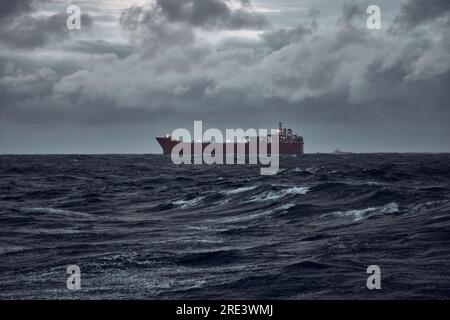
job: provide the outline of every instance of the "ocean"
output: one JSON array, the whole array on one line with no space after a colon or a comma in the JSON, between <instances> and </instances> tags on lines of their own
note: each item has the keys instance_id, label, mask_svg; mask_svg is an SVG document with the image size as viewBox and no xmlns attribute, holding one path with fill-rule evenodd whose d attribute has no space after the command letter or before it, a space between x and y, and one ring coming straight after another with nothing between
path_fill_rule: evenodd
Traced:
<instances>
[{"instance_id":1,"label":"ocean","mask_svg":"<svg viewBox=\"0 0 450 320\"><path fill-rule=\"evenodd\" d=\"M60 155L0 156L0 299L446 299L450 298L450 154L354 154L342 155L310 154L302 156L282 156L281 172L274 176L261 176L258 166L174 166L166 155ZM367 268L372 265L380 266L381 274L381 291L366 288ZM68 290L68 265L78 265L81 272L81 290Z\"/></svg>"}]
</instances>

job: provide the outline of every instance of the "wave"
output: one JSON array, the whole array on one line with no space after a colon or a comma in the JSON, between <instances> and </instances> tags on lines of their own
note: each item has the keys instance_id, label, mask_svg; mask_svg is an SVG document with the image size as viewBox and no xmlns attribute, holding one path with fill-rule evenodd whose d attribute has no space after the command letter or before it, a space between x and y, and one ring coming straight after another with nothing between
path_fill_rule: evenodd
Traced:
<instances>
[{"instance_id":1,"label":"wave","mask_svg":"<svg viewBox=\"0 0 450 320\"><path fill-rule=\"evenodd\" d=\"M350 187L350 185L344 182L326 182L317 185L311 188L311 192L331 193L332 192L345 190L346 188Z\"/></svg>"},{"instance_id":2,"label":"wave","mask_svg":"<svg viewBox=\"0 0 450 320\"><path fill-rule=\"evenodd\" d=\"M301 169L297 167L290 170L293 173L303 174L312 175L314 174L320 169L312 167L304 169Z\"/></svg>"},{"instance_id":3,"label":"wave","mask_svg":"<svg viewBox=\"0 0 450 320\"><path fill-rule=\"evenodd\" d=\"M203 252L197 252L188 254L181 257L177 259L177 263L183 265L193 267L200 267L198 266L207 267L222 266L228 264L232 264L246 258L240 250L234 249L230 249L228 250L222 250Z\"/></svg>"},{"instance_id":4,"label":"wave","mask_svg":"<svg viewBox=\"0 0 450 320\"><path fill-rule=\"evenodd\" d=\"M271 216L275 214L286 213L288 209L289 209L295 206L295 204L291 203L289 203L284 205L271 209L251 214L244 214L236 216L223 218L221 219L215 219L214 222L227 224L228 223L232 224L235 223L240 223L247 222Z\"/></svg>"},{"instance_id":5,"label":"wave","mask_svg":"<svg viewBox=\"0 0 450 320\"><path fill-rule=\"evenodd\" d=\"M94 218L91 214L75 211L61 209L49 207L33 207L31 208L21 208L21 212L28 213L40 215L53 215L57 217L78 218L88 219L91 220L95 220L95 216Z\"/></svg>"},{"instance_id":6,"label":"wave","mask_svg":"<svg viewBox=\"0 0 450 320\"><path fill-rule=\"evenodd\" d=\"M231 190L225 191L221 191L221 195L222 194L229 196L235 195L246 192L251 191L257 188L259 186L250 186L248 187L243 187Z\"/></svg>"},{"instance_id":7,"label":"wave","mask_svg":"<svg viewBox=\"0 0 450 320\"><path fill-rule=\"evenodd\" d=\"M266 192L260 195L256 195L254 196L249 200L246 202L256 202L273 201L278 200L285 197L289 195L304 195L306 194L311 190L307 187L291 187L286 189L278 191L272 191Z\"/></svg>"},{"instance_id":8,"label":"wave","mask_svg":"<svg viewBox=\"0 0 450 320\"><path fill-rule=\"evenodd\" d=\"M319 270L333 268L333 266L318 262L314 261L306 260L289 265L283 268L284 272L299 272L309 270Z\"/></svg>"},{"instance_id":9,"label":"wave","mask_svg":"<svg viewBox=\"0 0 450 320\"><path fill-rule=\"evenodd\" d=\"M0 248L0 255L7 254L22 252L23 251L30 248L31 247L27 247L12 245L2 245Z\"/></svg>"},{"instance_id":10,"label":"wave","mask_svg":"<svg viewBox=\"0 0 450 320\"><path fill-rule=\"evenodd\" d=\"M205 197L203 196L188 200L183 200L173 201L172 204L179 207L184 208L189 208L194 207L205 199Z\"/></svg>"},{"instance_id":11,"label":"wave","mask_svg":"<svg viewBox=\"0 0 450 320\"><path fill-rule=\"evenodd\" d=\"M343 212L333 212L332 215L343 217L351 217L355 222L363 220L376 215L385 214L391 214L399 212L399 207L396 203L392 202L384 206L378 207L371 207L364 209L355 210L351 210Z\"/></svg>"}]
</instances>

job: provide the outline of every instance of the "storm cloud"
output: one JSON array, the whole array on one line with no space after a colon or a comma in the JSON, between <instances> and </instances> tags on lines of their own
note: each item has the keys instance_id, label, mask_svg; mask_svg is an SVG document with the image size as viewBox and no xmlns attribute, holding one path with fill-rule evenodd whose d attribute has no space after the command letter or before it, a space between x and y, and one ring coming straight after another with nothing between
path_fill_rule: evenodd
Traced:
<instances>
[{"instance_id":1,"label":"storm cloud","mask_svg":"<svg viewBox=\"0 0 450 320\"><path fill-rule=\"evenodd\" d=\"M4 19L13 16L19 15L23 13L28 12L32 10L32 0L17 0L15 1L2 1L0 4L0 19Z\"/></svg>"},{"instance_id":2,"label":"storm cloud","mask_svg":"<svg viewBox=\"0 0 450 320\"><path fill-rule=\"evenodd\" d=\"M396 22L406 28L412 28L417 26L431 21L438 18L443 17L449 18L448 17L450 10L450 2L445 0L435 0L431 1L423 0L412 0L405 4L402 8L401 12L396 20Z\"/></svg>"},{"instance_id":3,"label":"storm cloud","mask_svg":"<svg viewBox=\"0 0 450 320\"><path fill-rule=\"evenodd\" d=\"M269 126L285 120L298 131L303 128L306 140L317 146L310 150L324 150L347 143L350 148L357 151L391 150L410 151L443 150L446 146L446 136L449 132L450 70L449 8L446 1L430 1L410 0L397 10L392 21L385 21L384 30L369 31L365 25L366 3L342 3L341 10L329 18L311 6L300 23L287 28L274 25L264 11L248 1L190 0L157 0L143 6L124 7L116 18L117 33L125 35L123 39L100 39L95 36L95 30L102 27L99 22L92 26L92 35L65 35L64 13L56 12L38 26L38 17L29 17L33 7L9 8L18 23L23 19L37 19L27 24L39 30L24 39L5 29L0 33L0 101L0 121L5 124L4 128L40 126L89 127L127 136L124 128L153 127L145 133L149 136L175 126L189 126L192 120L204 120L212 125L232 127ZM23 50L17 58L10 50L11 45L22 49L39 47L39 54L34 56ZM53 53L50 59L42 59L46 49ZM146 150L147 144L131 150ZM15 134L12 128L2 134ZM93 21L96 15L86 11ZM123 144L116 148L121 152Z\"/></svg>"},{"instance_id":4,"label":"storm cloud","mask_svg":"<svg viewBox=\"0 0 450 320\"><path fill-rule=\"evenodd\" d=\"M17 1L3 1L0 7L0 42L8 46L23 48L34 48L45 44L51 41L59 40L70 35L66 25L67 14L63 13L52 14L47 16L34 16L33 13L37 13L36 8L31 0L21 0ZM92 18L87 14L81 16L83 26L92 26Z\"/></svg>"},{"instance_id":5,"label":"storm cloud","mask_svg":"<svg viewBox=\"0 0 450 320\"><path fill-rule=\"evenodd\" d=\"M154 12L159 12L172 22L186 22L194 26L212 29L216 28L223 29L263 28L268 26L270 22L263 16L248 11L251 6L250 0L240 1L241 8L233 10L223 1L219 0L157 0L155 5L152 10Z\"/></svg>"}]
</instances>

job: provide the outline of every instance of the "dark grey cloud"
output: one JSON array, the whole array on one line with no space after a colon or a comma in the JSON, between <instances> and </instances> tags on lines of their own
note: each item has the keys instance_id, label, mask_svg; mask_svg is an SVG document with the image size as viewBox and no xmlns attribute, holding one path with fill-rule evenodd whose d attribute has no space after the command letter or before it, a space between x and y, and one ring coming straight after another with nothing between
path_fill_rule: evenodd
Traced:
<instances>
[{"instance_id":1,"label":"dark grey cloud","mask_svg":"<svg viewBox=\"0 0 450 320\"><path fill-rule=\"evenodd\" d=\"M33 48L42 46L50 41L62 39L64 37L69 37L70 33L66 26L67 13L59 13L46 16L35 16L31 14L38 11L37 6L32 0L19 0L17 1L3 1L0 6L0 41L11 47L24 48ZM92 18L87 14L81 14L81 22L84 28L88 28L92 26L93 22Z\"/></svg>"},{"instance_id":2,"label":"dark grey cloud","mask_svg":"<svg viewBox=\"0 0 450 320\"><path fill-rule=\"evenodd\" d=\"M404 28L412 28L419 25L433 20L443 16L448 16L450 9L450 1L446 0L411 0L402 7L401 13L398 16L396 20L397 24Z\"/></svg>"},{"instance_id":3,"label":"dark grey cloud","mask_svg":"<svg viewBox=\"0 0 450 320\"><path fill-rule=\"evenodd\" d=\"M232 29L255 28L260 29L268 26L269 22L266 18L260 15L252 13L247 10L251 5L250 0L240 2L244 5L241 9L231 10L225 2L220 0L157 0L156 6L155 10L159 10L171 21L180 22L180 21L189 23L191 25L211 29Z\"/></svg>"},{"instance_id":4,"label":"dark grey cloud","mask_svg":"<svg viewBox=\"0 0 450 320\"><path fill-rule=\"evenodd\" d=\"M120 19L121 26L126 30L130 31L133 41L140 46L139 50L145 57L152 56L168 47L184 47L180 50L192 51L191 45L196 45L196 29L209 30L237 30L249 28L264 28L270 25L268 20L261 15L250 12L251 4L249 0L241 1L241 9L233 10L222 0L158 0L155 4L149 7L132 7L122 12ZM200 48L196 47L194 51L210 52L209 48Z\"/></svg>"},{"instance_id":5,"label":"dark grey cloud","mask_svg":"<svg viewBox=\"0 0 450 320\"><path fill-rule=\"evenodd\" d=\"M271 48L275 50L279 50L288 45L295 43L299 43L306 36L310 36L317 30L318 26L315 20L308 25L300 25L294 28L290 29L285 28L270 32L265 33L261 36L264 41L264 44Z\"/></svg>"},{"instance_id":6,"label":"dark grey cloud","mask_svg":"<svg viewBox=\"0 0 450 320\"><path fill-rule=\"evenodd\" d=\"M170 22L182 22L191 26L209 29L227 29L231 30L242 29L260 29L268 27L270 23L264 16L252 12L248 10L251 6L250 0L241 1L242 7L238 9L231 9L225 1L219 0L157 0L155 4L143 12L138 13L147 15L141 21L150 23L157 19L165 18ZM136 14L139 9L135 9L127 14ZM124 20L131 24L129 19Z\"/></svg>"},{"instance_id":7,"label":"dark grey cloud","mask_svg":"<svg viewBox=\"0 0 450 320\"><path fill-rule=\"evenodd\" d=\"M341 24L348 26L356 22L360 24L365 21L366 16L366 12L367 5L366 5L362 3L357 3L351 2L353 3L345 3L342 7L342 12L341 16L338 20L338 23Z\"/></svg>"},{"instance_id":8,"label":"dark grey cloud","mask_svg":"<svg viewBox=\"0 0 450 320\"><path fill-rule=\"evenodd\" d=\"M0 4L0 20L3 19L20 15L24 13L29 12L32 10L32 0L15 0L11 1L1 1Z\"/></svg>"},{"instance_id":9,"label":"dark grey cloud","mask_svg":"<svg viewBox=\"0 0 450 320\"><path fill-rule=\"evenodd\" d=\"M30 15L22 15L18 16L11 22L3 24L0 33L0 41L12 47L27 48L33 48L41 46L51 41L60 39L70 36L70 32L66 26L67 15L62 13L44 17L34 17ZM83 14L81 17L81 22L84 27L90 27L93 22L89 15Z\"/></svg>"},{"instance_id":10,"label":"dark grey cloud","mask_svg":"<svg viewBox=\"0 0 450 320\"><path fill-rule=\"evenodd\" d=\"M164 47L174 45L186 45L195 41L195 33L191 26L190 26L185 23L170 23L165 17L160 15L157 11L151 10L141 7L133 7L126 10L121 14L120 23L123 28L131 32L134 41L140 44L143 48L147 48L149 52L159 51L163 49Z\"/></svg>"}]
</instances>

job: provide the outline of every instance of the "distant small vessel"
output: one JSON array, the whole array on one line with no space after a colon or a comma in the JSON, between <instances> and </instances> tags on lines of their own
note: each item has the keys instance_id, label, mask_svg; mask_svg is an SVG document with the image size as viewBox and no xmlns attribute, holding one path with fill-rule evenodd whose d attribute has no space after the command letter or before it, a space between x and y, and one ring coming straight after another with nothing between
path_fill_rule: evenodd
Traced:
<instances>
[{"instance_id":1,"label":"distant small vessel","mask_svg":"<svg viewBox=\"0 0 450 320\"><path fill-rule=\"evenodd\" d=\"M334 153L335 154L339 155L352 154L352 152L349 152L341 151L339 148L335 150Z\"/></svg>"},{"instance_id":2,"label":"distant small vessel","mask_svg":"<svg viewBox=\"0 0 450 320\"><path fill-rule=\"evenodd\" d=\"M282 128L282 123L279 123L279 128L275 131L279 138L279 154L304 154L304 139L296 134L295 135L291 129ZM195 145L202 144L200 150L204 150L207 146L211 144L210 142L186 142L175 140L169 134L165 137L156 137L156 139L162 148L165 155L171 154L173 148L177 145L181 143L186 145L187 149L196 151ZM221 143L223 149L223 153L226 154L228 150L234 150L234 154L237 154L238 146L243 144L245 147L245 153L249 154L249 143L255 139L259 142L260 140L271 141L271 135L267 137L246 137L244 142L231 142ZM268 141L268 150L271 151L271 143ZM231 147L227 149L227 145L231 145Z\"/></svg>"}]
</instances>

